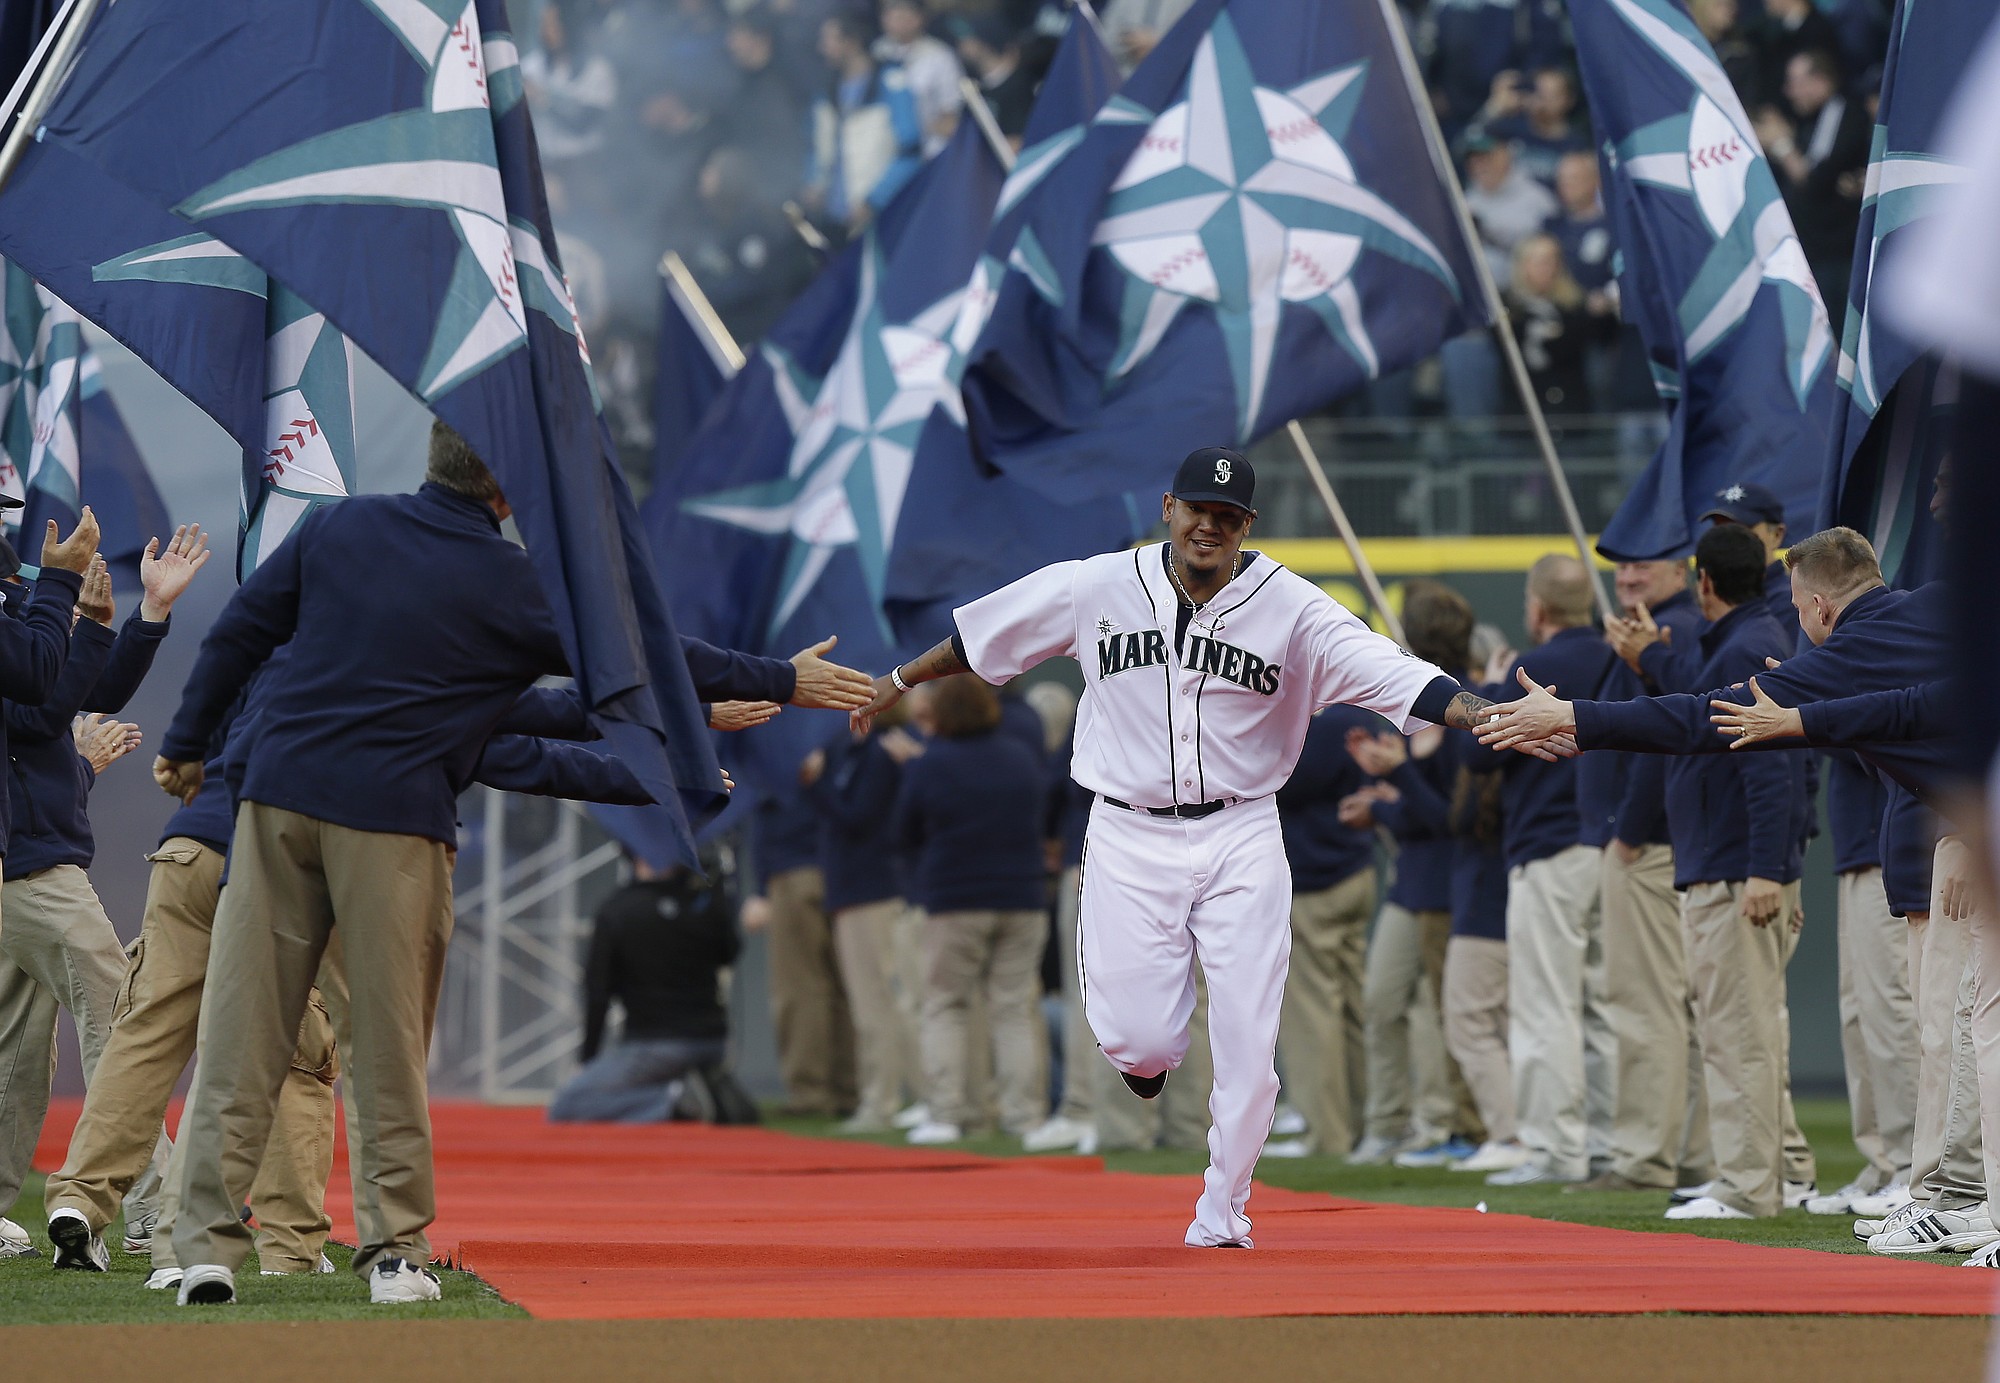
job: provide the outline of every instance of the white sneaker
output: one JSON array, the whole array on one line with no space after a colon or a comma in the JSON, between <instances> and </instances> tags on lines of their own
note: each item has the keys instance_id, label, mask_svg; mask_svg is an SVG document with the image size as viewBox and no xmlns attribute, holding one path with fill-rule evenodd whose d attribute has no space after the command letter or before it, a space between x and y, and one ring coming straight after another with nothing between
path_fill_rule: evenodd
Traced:
<instances>
[{"instance_id":1,"label":"white sneaker","mask_svg":"<svg viewBox=\"0 0 2000 1383\"><path fill-rule=\"evenodd\" d=\"M1960 1211L1927 1209L1895 1227L1885 1229L1868 1240L1870 1252L1894 1256L1908 1256L1944 1252L1966 1252L1979 1249L2000 1240L2000 1232L1994 1229L1983 1205Z\"/></svg>"},{"instance_id":2,"label":"white sneaker","mask_svg":"<svg viewBox=\"0 0 2000 1383\"><path fill-rule=\"evenodd\" d=\"M1303 1137L1284 1140L1270 1140L1264 1145L1261 1156L1266 1158L1287 1159L1303 1158L1312 1155L1314 1151L1311 1141Z\"/></svg>"},{"instance_id":3,"label":"white sneaker","mask_svg":"<svg viewBox=\"0 0 2000 1383\"><path fill-rule=\"evenodd\" d=\"M1891 1184L1872 1194L1856 1198L1852 1205L1852 1212L1858 1215L1873 1218L1885 1218L1916 1202L1906 1182L1892 1182Z\"/></svg>"},{"instance_id":4,"label":"white sneaker","mask_svg":"<svg viewBox=\"0 0 2000 1383\"><path fill-rule=\"evenodd\" d=\"M1711 1194L1717 1183L1713 1179L1695 1186L1675 1188L1670 1194L1670 1201L1674 1203L1685 1203L1704 1198L1711 1198Z\"/></svg>"},{"instance_id":5,"label":"white sneaker","mask_svg":"<svg viewBox=\"0 0 2000 1383\"><path fill-rule=\"evenodd\" d=\"M895 1128L907 1130L931 1122L927 1104L916 1103L907 1107L892 1117L891 1122Z\"/></svg>"},{"instance_id":6,"label":"white sneaker","mask_svg":"<svg viewBox=\"0 0 2000 1383\"><path fill-rule=\"evenodd\" d=\"M24 1228L10 1219L0 1217L0 1260L39 1257L39 1250L34 1247L30 1236Z\"/></svg>"},{"instance_id":7,"label":"white sneaker","mask_svg":"<svg viewBox=\"0 0 2000 1383\"><path fill-rule=\"evenodd\" d=\"M1095 1155L1099 1151L1100 1135L1094 1123L1086 1126L1086 1131L1077 1143L1075 1151L1080 1155L1087 1156Z\"/></svg>"},{"instance_id":8,"label":"white sneaker","mask_svg":"<svg viewBox=\"0 0 2000 1383\"><path fill-rule=\"evenodd\" d=\"M1864 1243L1877 1234L1900 1227L1924 1212L1929 1207L1927 1202L1913 1200L1904 1203L1885 1217L1877 1219L1861 1218L1853 1221L1852 1230L1856 1238Z\"/></svg>"},{"instance_id":9,"label":"white sneaker","mask_svg":"<svg viewBox=\"0 0 2000 1383\"><path fill-rule=\"evenodd\" d=\"M401 1304L440 1300L442 1295L440 1282L436 1275L427 1269L416 1266L401 1258L392 1258L379 1261L369 1275L371 1303L376 1304Z\"/></svg>"},{"instance_id":10,"label":"white sneaker","mask_svg":"<svg viewBox=\"0 0 2000 1383\"><path fill-rule=\"evenodd\" d=\"M101 1236L91 1230L84 1214L72 1208L64 1207L51 1212L48 1222L48 1234L55 1249L54 1268L98 1272L108 1272L109 1254Z\"/></svg>"},{"instance_id":11,"label":"white sneaker","mask_svg":"<svg viewBox=\"0 0 2000 1383\"><path fill-rule=\"evenodd\" d=\"M2000 1239L1976 1251L1967 1258L1962 1266L1993 1268L2000 1267Z\"/></svg>"},{"instance_id":12,"label":"white sneaker","mask_svg":"<svg viewBox=\"0 0 2000 1383\"><path fill-rule=\"evenodd\" d=\"M234 1275L232 1269L219 1265L207 1264L184 1268L177 1296L178 1305L197 1305L230 1304L235 1301Z\"/></svg>"},{"instance_id":13,"label":"white sneaker","mask_svg":"<svg viewBox=\"0 0 2000 1383\"><path fill-rule=\"evenodd\" d=\"M322 1253L313 1267L307 1269L294 1271L260 1269L260 1276L283 1276L326 1275L334 1273L336 1269L329 1257Z\"/></svg>"},{"instance_id":14,"label":"white sneaker","mask_svg":"<svg viewBox=\"0 0 2000 1383\"><path fill-rule=\"evenodd\" d=\"M1280 1104L1276 1110L1271 1131L1272 1135L1278 1137L1297 1137L1306 1133L1308 1126L1305 1117L1289 1104Z\"/></svg>"},{"instance_id":15,"label":"white sneaker","mask_svg":"<svg viewBox=\"0 0 2000 1383\"><path fill-rule=\"evenodd\" d=\"M1393 1156L1407 1145L1408 1139L1393 1139L1377 1135L1368 1135L1346 1156L1345 1161L1348 1165L1383 1165L1389 1163Z\"/></svg>"},{"instance_id":16,"label":"white sneaker","mask_svg":"<svg viewBox=\"0 0 2000 1383\"><path fill-rule=\"evenodd\" d=\"M1709 1196L1704 1196L1668 1207L1664 1217L1671 1220L1747 1220L1753 1218L1750 1214Z\"/></svg>"},{"instance_id":17,"label":"white sneaker","mask_svg":"<svg viewBox=\"0 0 2000 1383\"><path fill-rule=\"evenodd\" d=\"M152 1271L144 1284L147 1290L178 1290L184 1276L178 1266L158 1268Z\"/></svg>"},{"instance_id":18,"label":"white sneaker","mask_svg":"<svg viewBox=\"0 0 2000 1383\"><path fill-rule=\"evenodd\" d=\"M960 1142L964 1136L960 1125L926 1120L910 1129L907 1138L909 1144L923 1146L933 1146Z\"/></svg>"},{"instance_id":19,"label":"white sneaker","mask_svg":"<svg viewBox=\"0 0 2000 1383\"><path fill-rule=\"evenodd\" d=\"M1470 1156L1449 1165L1450 1171L1472 1173L1492 1173L1509 1171L1528 1161L1532 1155L1526 1147L1517 1142L1497 1142L1489 1141L1484 1143Z\"/></svg>"},{"instance_id":20,"label":"white sneaker","mask_svg":"<svg viewBox=\"0 0 2000 1383\"><path fill-rule=\"evenodd\" d=\"M1809 1197L1802 1206L1809 1214L1830 1216L1852 1214L1854 1201L1871 1194L1856 1181L1849 1184L1829 1194Z\"/></svg>"},{"instance_id":21,"label":"white sneaker","mask_svg":"<svg viewBox=\"0 0 2000 1383\"><path fill-rule=\"evenodd\" d=\"M1049 1152L1077 1147L1091 1131L1091 1126L1081 1121L1056 1115L1022 1136L1023 1151L1031 1153Z\"/></svg>"},{"instance_id":22,"label":"white sneaker","mask_svg":"<svg viewBox=\"0 0 2000 1383\"><path fill-rule=\"evenodd\" d=\"M1800 1182L1787 1180L1782 1185L1782 1201L1784 1209L1798 1209L1817 1196L1817 1182Z\"/></svg>"},{"instance_id":23,"label":"white sneaker","mask_svg":"<svg viewBox=\"0 0 2000 1383\"><path fill-rule=\"evenodd\" d=\"M1530 1155L1510 1169L1494 1173L1485 1177L1485 1184L1498 1187L1569 1184L1582 1178L1560 1175L1548 1164L1535 1155Z\"/></svg>"}]
</instances>

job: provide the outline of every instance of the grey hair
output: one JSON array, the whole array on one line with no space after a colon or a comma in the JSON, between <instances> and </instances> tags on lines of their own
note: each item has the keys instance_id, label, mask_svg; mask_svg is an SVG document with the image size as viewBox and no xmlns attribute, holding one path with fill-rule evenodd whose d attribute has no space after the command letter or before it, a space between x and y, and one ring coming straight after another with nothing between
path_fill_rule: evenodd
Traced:
<instances>
[{"instance_id":1,"label":"grey hair","mask_svg":"<svg viewBox=\"0 0 2000 1383\"><path fill-rule=\"evenodd\" d=\"M463 436L443 421L434 421L431 428L426 479L470 499L488 503L503 498L501 488L492 473Z\"/></svg>"}]
</instances>

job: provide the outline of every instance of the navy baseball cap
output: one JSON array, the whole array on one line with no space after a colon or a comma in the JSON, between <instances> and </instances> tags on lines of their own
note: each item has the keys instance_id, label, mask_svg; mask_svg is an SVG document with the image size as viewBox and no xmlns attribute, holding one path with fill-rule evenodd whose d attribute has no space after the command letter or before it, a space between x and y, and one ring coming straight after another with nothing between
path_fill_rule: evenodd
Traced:
<instances>
[{"instance_id":1,"label":"navy baseball cap","mask_svg":"<svg viewBox=\"0 0 2000 1383\"><path fill-rule=\"evenodd\" d=\"M1253 508L1255 476L1251 464L1240 452L1224 447L1205 447L1190 454L1181 464L1175 476L1171 496L1184 501L1228 503L1248 511Z\"/></svg>"},{"instance_id":2,"label":"navy baseball cap","mask_svg":"<svg viewBox=\"0 0 2000 1383\"><path fill-rule=\"evenodd\" d=\"M1718 519L1749 526L1759 523L1783 524L1785 520L1784 505L1770 489L1755 483L1731 484L1717 493L1714 505L1700 516L1702 522Z\"/></svg>"}]
</instances>

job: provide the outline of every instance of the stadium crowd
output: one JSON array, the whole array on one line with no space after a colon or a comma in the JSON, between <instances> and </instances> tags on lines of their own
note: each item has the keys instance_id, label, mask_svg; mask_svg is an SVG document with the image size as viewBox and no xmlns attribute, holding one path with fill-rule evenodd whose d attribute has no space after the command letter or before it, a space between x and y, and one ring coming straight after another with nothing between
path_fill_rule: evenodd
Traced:
<instances>
[{"instance_id":1,"label":"stadium crowd","mask_svg":"<svg viewBox=\"0 0 2000 1383\"><path fill-rule=\"evenodd\" d=\"M646 381L652 367L656 267L666 251L679 252L738 341L760 338L809 280L823 249L857 234L942 144L963 114L962 77L975 80L1000 129L1015 145L1069 12L1060 0L544 0L522 65L564 253L622 444L636 460L651 446ZM1557 415L1656 408L1653 380L1638 334L1619 323L1615 233L1600 195L1597 142L1580 99L1566 12L1557 0L1398 0L1545 412ZM1690 9L1751 113L1825 302L1845 302L1884 48L1887 8L1871 0L1694 1ZM1389 418L1430 410L1469 420L1517 409L1490 338L1477 332L1449 343L1435 361L1380 379L1346 408ZM1104 0L1101 21L1113 54L1128 73L1186 8L1187 0Z\"/></svg>"}]
</instances>

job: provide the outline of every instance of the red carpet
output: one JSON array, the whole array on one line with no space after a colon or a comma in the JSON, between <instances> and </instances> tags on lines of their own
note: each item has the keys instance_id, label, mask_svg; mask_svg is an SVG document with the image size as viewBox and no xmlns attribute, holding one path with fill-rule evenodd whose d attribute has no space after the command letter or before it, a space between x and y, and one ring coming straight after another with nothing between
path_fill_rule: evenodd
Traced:
<instances>
[{"instance_id":1,"label":"red carpet","mask_svg":"<svg viewBox=\"0 0 2000 1383\"><path fill-rule=\"evenodd\" d=\"M688 1126L550 1126L537 1110L442 1104L435 1111L440 1216L432 1243L540 1317L1129 1317L1491 1313L1590 1314L1679 1311L1735 1313L1985 1315L1994 1309L1996 1277L1943 1262L1917 1263L1745 1245L1693 1235L1639 1233L1458 1210L1379 1205L1259 1187L1250 1206L1259 1247L1252 1253L1181 1248L1197 1179L1103 1172L1097 1159L996 1159ZM56 1165L76 1110L53 1109L37 1165ZM352 1234L344 1164L332 1187L337 1238Z\"/></svg>"}]
</instances>

